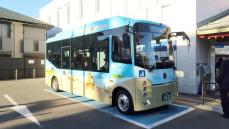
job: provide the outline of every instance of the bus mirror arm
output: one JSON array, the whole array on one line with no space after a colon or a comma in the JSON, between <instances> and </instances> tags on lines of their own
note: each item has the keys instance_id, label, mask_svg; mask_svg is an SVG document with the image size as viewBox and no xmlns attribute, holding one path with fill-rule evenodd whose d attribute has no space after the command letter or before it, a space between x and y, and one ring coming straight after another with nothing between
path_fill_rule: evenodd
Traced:
<instances>
[{"instance_id":1,"label":"bus mirror arm","mask_svg":"<svg viewBox=\"0 0 229 129\"><path fill-rule=\"evenodd\" d=\"M190 39L186 33L182 31L180 32L173 32L168 35L168 40L171 40L171 37L183 36L182 37L183 40L187 39L187 42L188 52L191 45L190 40Z\"/></svg>"},{"instance_id":2,"label":"bus mirror arm","mask_svg":"<svg viewBox=\"0 0 229 129\"><path fill-rule=\"evenodd\" d=\"M183 40L187 39L188 41L189 42L190 42L190 38L188 36L185 32L181 31L182 32L172 32L168 35L168 39L170 39L172 37L182 36Z\"/></svg>"}]
</instances>

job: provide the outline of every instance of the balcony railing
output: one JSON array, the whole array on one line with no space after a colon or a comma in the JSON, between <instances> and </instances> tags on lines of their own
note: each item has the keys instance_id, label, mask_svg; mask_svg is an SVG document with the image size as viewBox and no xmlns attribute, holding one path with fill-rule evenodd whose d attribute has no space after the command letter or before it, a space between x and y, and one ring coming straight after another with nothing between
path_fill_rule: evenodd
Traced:
<instances>
[{"instance_id":1,"label":"balcony railing","mask_svg":"<svg viewBox=\"0 0 229 129\"><path fill-rule=\"evenodd\" d=\"M4 37L0 39L1 40L0 44L1 42L0 52L4 52L11 53L13 52L13 39L12 38L8 38Z\"/></svg>"},{"instance_id":2,"label":"balcony railing","mask_svg":"<svg viewBox=\"0 0 229 129\"><path fill-rule=\"evenodd\" d=\"M45 45L43 41L40 41L28 39L24 39L22 43L22 52L26 54L30 53L34 54L38 53L39 54L44 54L45 49Z\"/></svg>"}]
</instances>

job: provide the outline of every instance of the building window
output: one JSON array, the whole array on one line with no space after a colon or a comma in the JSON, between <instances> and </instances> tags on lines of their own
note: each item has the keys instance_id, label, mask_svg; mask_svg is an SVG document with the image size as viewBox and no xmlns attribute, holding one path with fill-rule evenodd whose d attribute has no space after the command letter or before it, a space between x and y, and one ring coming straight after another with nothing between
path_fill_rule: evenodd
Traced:
<instances>
[{"instance_id":1,"label":"building window","mask_svg":"<svg viewBox=\"0 0 229 129\"><path fill-rule=\"evenodd\" d=\"M57 11L57 27L61 26L60 25L60 14L61 8L58 8Z\"/></svg>"},{"instance_id":2,"label":"building window","mask_svg":"<svg viewBox=\"0 0 229 129\"><path fill-rule=\"evenodd\" d=\"M100 0L95 0L95 13L99 13L100 9Z\"/></svg>"},{"instance_id":3,"label":"building window","mask_svg":"<svg viewBox=\"0 0 229 129\"><path fill-rule=\"evenodd\" d=\"M83 0L79 0L79 18L83 18Z\"/></svg>"},{"instance_id":4,"label":"building window","mask_svg":"<svg viewBox=\"0 0 229 129\"><path fill-rule=\"evenodd\" d=\"M5 23L0 23L0 50L2 50L2 39L3 37L7 38L11 37L11 26L10 28L11 24Z\"/></svg>"},{"instance_id":5,"label":"building window","mask_svg":"<svg viewBox=\"0 0 229 129\"><path fill-rule=\"evenodd\" d=\"M124 10L125 12L123 13L127 14L128 12L128 0L125 0L124 3Z\"/></svg>"},{"instance_id":6,"label":"building window","mask_svg":"<svg viewBox=\"0 0 229 129\"><path fill-rule=\"evenodd\" d=\"M33 44L33 48L34 52L38 52L39 50L39 41L37 41L35 40Z\"/></svg>"},{"instance_id":7,"label":"building window","mask_svg":"<svg viewBox=\"0 0 229 129\"><path fill-rule=\"evenodd\" d=\"M70 4L68 3L64 6L66 6L66 13L67 19L66 17L67 23L68 25L70 22Z\"/></svg>"}]
</instances>

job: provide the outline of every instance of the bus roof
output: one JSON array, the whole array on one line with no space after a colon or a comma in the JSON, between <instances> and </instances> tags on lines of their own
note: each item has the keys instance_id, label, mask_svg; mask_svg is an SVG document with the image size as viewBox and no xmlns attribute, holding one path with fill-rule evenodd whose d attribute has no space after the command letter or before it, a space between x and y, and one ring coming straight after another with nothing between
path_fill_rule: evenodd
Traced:
<instances>
[{"instance_id":1,"label":"bus roof","mask_svg":"<svg viewBox=\"0 0 229 129\"><path fill-rule=\"evenodd\" d=\"M68 38L81 36L90 34L103 31L112 29L128 25L132 26L136 23L142 23L153 24L158 25L163 27L167 27L167 26L163 24L150 21L145 20L141 20L130 18L125 17L121 16L117 16L115 17L109 18L86 24L83 25L70 30L61 32L57 34L53 37L48 39L46 42L47 43L48 43L60 40L66 39Z\"/></svg>"}]
</instances>

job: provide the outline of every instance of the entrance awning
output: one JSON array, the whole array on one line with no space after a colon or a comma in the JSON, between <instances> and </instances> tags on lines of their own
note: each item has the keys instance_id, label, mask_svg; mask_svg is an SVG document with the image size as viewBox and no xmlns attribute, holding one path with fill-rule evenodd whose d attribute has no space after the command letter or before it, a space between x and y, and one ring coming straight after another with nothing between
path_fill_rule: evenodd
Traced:
<instances>
[{"instance_id":1,"label":"entrance awning","mask_svg":"<svg viewBox=\"0 0 229 129\"><path fill-rule=\"evenodd\" d=\"M208 35L220 33L229 33L229 9L228 9L223 12L219 14L209 18L197 24L197 35Z\"/></svg>"}]
</instances>

